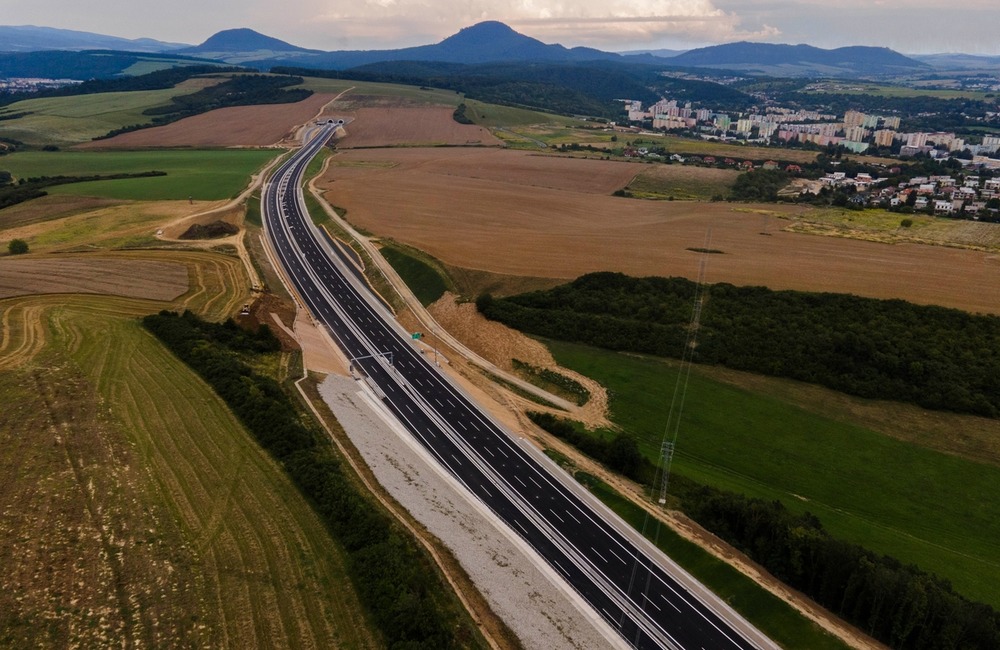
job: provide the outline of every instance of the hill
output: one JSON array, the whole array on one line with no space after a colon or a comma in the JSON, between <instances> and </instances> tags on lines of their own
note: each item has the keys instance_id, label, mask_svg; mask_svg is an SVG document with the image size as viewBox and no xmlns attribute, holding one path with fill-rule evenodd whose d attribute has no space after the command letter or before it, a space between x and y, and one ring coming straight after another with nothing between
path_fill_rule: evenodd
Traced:
<instances>
[{"instance_id":1,"label":"hill","mask_svg":"<svg viewBox=\"0 0 1000 650\"><path fill-rule=\"evenodd\" d=\"M282 57L278 61L258 60L257 65L264 67L277 64L283 64L320 69L346 69L376 63L391 61L421 61L472 64L480 63L537 61L548 62L576 62L594 60L619 60L619 55L590 48L567 48L558 44L546 44L536 39L519 33L502 23L495 21L486 21L466 28L436 44L389 50L366 50L342 51L308 54L294 58Z\"/></svg>"},{"instance_id":2,"label":"hill","mask_svg":"<svg viewBox=\"0 0 1000 650\"><path fill-rule=\"evenodd\" d=\"M942 54L910 55L915 59L936 68L948 70L985 70L994 71L1000 64L1000 56L973 55L958 53L940 53Z\"/></svg>"},{"instance_id":3,"label":"hill","mask_svg":"<svg viewBox=\"0 0 1000 650\"><path fill-rule=\"evenodd\" d=\"M244 27L239 29L227 29L212 35L202 44L180 50L180 54L202 55L209 54L214 56L252 52L264 52L296 54L315 51L298 46Z\"/></svg>"},{"instance_id":4,"label":"hill","mask_svg":"<svg viewBox=\"0 0 1000 650\"><path fill-rule=\"evenodd\" d=\"M567 48L559 44L546 44L536 39L519 33L502 23L495 21L486 21L463 29L437 44L396 51L406 54L421 54L418 60L459 62L464 63L482 63L500 61L576 61L616 59L617 55L585 47Z\"/></svg>"},{"instance_id":5,"label":"hill","mask_svg":"<svg viewBox=\"0 0 1000 650\"><path fill-rule=\"evenodd\" d=\"M885 75L907 72L929 70L928 65L887 48L856 46L828 50L808 45L792 45L740 42L691 50L670 59L671 65L680 66L721 68L779 76L830 76Z\"/></svg>"},{"instance_id":6,"label":"hill","mask_svg":"<svg viewBox=\"0 0 1000 650\"><path fill-rule=\"evenodd\" d=\"M169 43L147 38L129 39L81 31L27 25L23 26L0 26L0 52L28 52L50 50L89 50L98 49L153 53L172 51L187 47L183 44Z\"/></svg>"},{"instance_id":7,"label":"hill","mask_svg":"<svg viewBox=\"0 0 1000 650\"><path fill-rule=\"evenodd\" d=\"M0 27L0 43L7 41L15 46L0 45L0 49L41 50L42 36L48 34L51 38L45 41L45 49L77 49L98 48L128 50L168 48L176 54L266 69L277 66L291 66L310 69L343 70L387 62L413 61L470 65L493 63L579 63L600 61L691 68L704 67L775 76L880 76L898 73L931 70L928 64L886 48L868 47L849 47L827 50L807 45L783 45L741 42L680 52L669 50L641 50L618 54L585 47L568 48L560 44L549 44L518 32L500 21L485 21L465 28L435 44L396 49L326 51L306 49L247 28L221 30L196 47L184 47L139 39L135 41L66 30L30 29L39 31L16 32L3 30L30 30L26 28ZM67 75L43 74L48 77Z\"/></svg>"},{"instance_id":8,"label":"hill","mask_svg":"<svg viewBox=\"0 0 1000 650\"><path fill-rule=\"evenodd\" d=\"M639 56L646 55L659 58L673 58L680 54L687 52L689 50L660 49L647 50L638 50L620 51L619 54L626 56Z\"/></svg>"},{"instance_id":9,"label":"hill","mask_svg":"<svg viewBox=\"0 0 1000 650\"><path fill-rule=\"evenodd\" d=\"M219 61L198 58L170 53L142 53L104 50L72 51L49 50L26 52L0 52L0 78L29 77L56 79L70 79L84 81L94 79L108 79L141 75L178 66L206 65L219 66Z\"/></svg>"}]
</instances>

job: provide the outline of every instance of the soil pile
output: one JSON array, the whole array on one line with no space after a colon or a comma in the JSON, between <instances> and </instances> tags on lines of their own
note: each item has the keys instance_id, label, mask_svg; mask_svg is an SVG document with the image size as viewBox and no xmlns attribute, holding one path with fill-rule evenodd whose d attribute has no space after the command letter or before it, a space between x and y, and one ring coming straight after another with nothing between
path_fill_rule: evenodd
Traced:
<instances>
[{"instance_id":1,"label":"soil pile","mask_svg":"<svg viewBox=\"0 0 1000 650\"><path fill-rule=\"evenodd\" d=\"M208 224L195 224L189 227L179 238L185 240L217 239L233 235L239 233L239 227L233 224L221 220L217 220Z\"/></svg>"}]
</instances>

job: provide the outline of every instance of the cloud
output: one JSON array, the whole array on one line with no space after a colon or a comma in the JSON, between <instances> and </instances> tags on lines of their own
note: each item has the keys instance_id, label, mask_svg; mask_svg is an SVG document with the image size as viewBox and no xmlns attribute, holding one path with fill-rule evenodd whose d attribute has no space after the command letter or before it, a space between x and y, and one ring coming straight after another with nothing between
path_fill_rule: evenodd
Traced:
<instances>
[{"instance_id":1,"label":"cloud","mask_svg":"<svg viewBox=\"0 0 1000 650\"><path fill-rule=\"evenodd\" d=\"M434 42L455 32L460 28L485 20L498 20L545 42L561 42L567 45L615 46L628 42L640 46L669 41L691 43L718 43L736 40L757 40L776 37L780 31L768 25L762 25L753 30L742 29L739 15L719 9L711 0L468 0L449 9L439 0L362 0L354 3L341 3L321 11L312 19L333 28L341 42L392 42L395 46Z\"/></svg>"}]
</instances>

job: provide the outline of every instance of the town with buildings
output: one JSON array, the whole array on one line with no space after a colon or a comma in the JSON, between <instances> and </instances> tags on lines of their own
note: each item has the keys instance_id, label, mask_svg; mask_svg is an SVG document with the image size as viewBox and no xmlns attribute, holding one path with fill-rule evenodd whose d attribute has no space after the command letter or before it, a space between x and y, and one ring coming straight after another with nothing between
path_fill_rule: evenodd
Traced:
<instances>
[{"instance_id":1,"label":"town with buildings","mask_svg":"<svg viewBox=\"0 0 1000 650\"><path fill-rule=\"evenodd\" d=\"M777 147L809 144L823 148L834 148L857 154L889 151L902 162L915 157L943 162L954 159L955 174L914 176L904 175L902 166L877 166L882 173L834 171L791 186L801 196L837 193L845 195L848 205L855 207L876 207L992 221L1000 218L1000 135L984 135L975 143L967 141L953 132L900 132L901 117L870 114L850 110L841 116L769 106L764 112L734 115L665 99L647 107L636 101L625 101L629 123L650 127L656 132L678 132L709 140ZM808 178L801 166L793 163L782 164L773 160L758 162L710 156L683 156L669 155L669 162L714 165L739 168L743 171L781 169L793 177ZM646 157L654 154L648 148L625 147L625 157Z\"/></svg>"},{"instance_id":2,"label":"town with buildings","mask_svg":"<svg viewBox=\"0 0 1000 650\"><path fill-rule=\"evenodd\" d=\"M800 144L811 143L819 147L841 147L853 153L864 153L873 147L890 148L903 157L921 154L931 158L947 158L958 152L967 152L972 155L968 160L972 165L1000 168L1000 161L989 157L1000 150L1000 135L985 135L980 143L971 143L951 132L900 132L901 117L886 116L850 110L841 117L822 113L769 106L762 112L750 112L734 116L727 112L716 112L707 108L693 108L689 102L682 106L675 100L664 99L645 108L640 101L625 100L629 123L649 123L656 131L694 131L702 138L737 141L755 144Z\"/></svg>"},{"instance_id":3,"label":"town with buildings","mask_svg":"<svg viewBox=\"0 0 1000 650\"><path fill-rule=\"evenodd\" d=\"M0 93L13 93L36 92L43 90L59 88L66 86L79 84L83 81L70 79L31 78L25 77L11 77L9 78L0 78Z\"/></svg>"}]
</instances>

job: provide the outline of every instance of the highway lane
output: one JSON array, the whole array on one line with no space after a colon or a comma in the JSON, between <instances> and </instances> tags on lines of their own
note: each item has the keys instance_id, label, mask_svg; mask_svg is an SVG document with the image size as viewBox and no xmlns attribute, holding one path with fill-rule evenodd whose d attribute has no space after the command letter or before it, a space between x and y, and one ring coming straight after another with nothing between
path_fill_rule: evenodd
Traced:
<instances>
[{"instance_id":1,"label":"highway lane","mask_svg":"<svg viewBox=\"0 0 1000 650\"><path fill-rule=\"evenodd\" d=\"M334 253L329 251L308 218L299 187L305 168L332 133L333 126L323 126L307 144L273 173L262 197L262 213L271 245L297 293L330 333L393 414L452 475L534 549L630 644L639 648L739 648L772 647L769 641L752 628L747 639L728 622L735 617L720 601L692 593L627 536L549 472L422 355L384 307Z\"/></svg>"}]
</instances>

